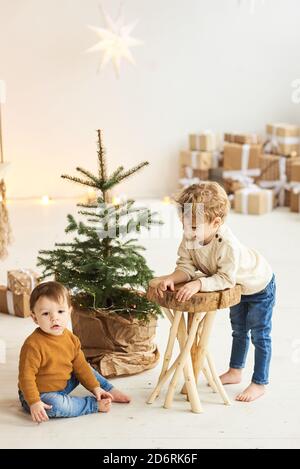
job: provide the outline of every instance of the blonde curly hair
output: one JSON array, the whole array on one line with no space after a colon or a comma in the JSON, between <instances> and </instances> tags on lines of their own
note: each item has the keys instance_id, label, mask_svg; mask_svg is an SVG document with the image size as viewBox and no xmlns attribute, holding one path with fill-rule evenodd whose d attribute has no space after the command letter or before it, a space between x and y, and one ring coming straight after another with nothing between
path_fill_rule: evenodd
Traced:
<instances>
[{"instance_id":1,"label":"blonde curly hair","mask_svg":"<svg viewBox=\"0 0 300 469\"><path fill-rule=\"evenodd\" d=\"M194 184L183 190L175 199L175 201L178 205L180 217L186 214L186 204L191 204L190 207L192 211L192 216L196 217L199 213L203 215L206 222L211 223L219 216L223 222L229 212L230 208L230 203L227 195L225 191L217 182L211 181L205 181L198 184Z\"/></svg>"}]
</instances>

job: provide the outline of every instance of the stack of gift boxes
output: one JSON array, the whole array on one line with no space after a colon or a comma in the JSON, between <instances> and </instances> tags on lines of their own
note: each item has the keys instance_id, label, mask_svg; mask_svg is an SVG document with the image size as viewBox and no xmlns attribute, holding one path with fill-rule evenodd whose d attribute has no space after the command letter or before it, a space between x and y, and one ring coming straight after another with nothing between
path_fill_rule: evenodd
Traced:
<instances>
[{"instance_id":1,"label":"stack of gift boxes","mask_svg":"<svg viewBox=\"0 0 300 469\"><path fill-rule=\"evenodd\" d=\"M260 167L261 173L258 183L260 187L273 190L276 198L276 206L287 206L293 211L300 211L299 203L300 171L300 126L284 124L268 124L266 128L267 137L267 141L264 154L260 158Z\"/></svg>"},{"instance_id":2,"label":"stack of gift boxes","mask_svg":"<svg viewBox=\"0 0 300 469\"><path fill-rule=\"evenodd\" d=\"M186 187L202 180L214 180L222 184L229 196L236 212L247 214L255 214L259 215L270 212L274 208L278 206L289 206L292 211L300 212L300 127L289 124L268 124L266 128L267 138L264 142L257 134L224 133L223 151L218 150L216 137L211 131L197 135L190 135L190 150L180 152L180 188Z\"/></svg>"},{"instance_id":3,"label":"stack of gift boxes","mask_svg":"<svg viewBox=\"0 0 300 469\"><path fill-rule=\"evenodd\" d=\"M179 182L180 188L184 188L201 181L209 179L209 170L213 168L217 168L219 164L219 155L220 153L217 148L217 135L210 131L205 131L198 134L191 134L189 137L189 150L183 151L180 152Z\"/></svg>"},{"instance_id":4,"label":"stack of gift boxes","mask_svg":"<svg viewBox=\"0 0 300 469\"><path fill-rule=\"evenodd\" d=\"M39 275L30 269L20 269L18 270L10 270L7 274L7 286L0 285L0 311L1 313L24 318L30 316L30 308L29 301L31 292L37 284L39 280Z\"/></svg>"}]
</instances>

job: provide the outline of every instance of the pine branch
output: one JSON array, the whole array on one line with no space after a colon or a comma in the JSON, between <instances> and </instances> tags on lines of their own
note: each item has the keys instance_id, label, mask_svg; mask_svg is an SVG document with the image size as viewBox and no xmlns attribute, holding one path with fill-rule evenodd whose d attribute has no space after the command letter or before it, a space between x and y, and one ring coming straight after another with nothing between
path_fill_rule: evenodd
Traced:
<instances>
[{"instance_id":1,"label":"pine branch","mask_svg":"<svg viewBox=\"0 0 300 469\"><path fill-rule=\"evenodd\" d=\"M64 174L60 176L62 177L61 178L69 180L72 182L90 187L101 189L99 184L96 184L86 180L81 179L81 178L70 176Z\"/></svg>"},{"instance_id":2,"label":"pine branch","mask_svg":"<svg viewBox=\"0 0 300 469\"><path fill-rule=\"evenodd\" d=\"M102 181L106 181L107 177L106 170L106 168L105 151L102 144L102 132L101 130L97 130L98 140L98 156L99 174L100 178Z\"/></svg>"},{"instance_id":3,"label":"pine branch","mask_svg":"<svg viewBox=\"0 0 300 469\"><path fill-rule=\"evenodd\" d=\"M88 177L90 179L98 186L101 182L98 178L93 175L90 171L83 169L85 168L77 167L76 170L77 171Z\"/></svg>"}]
</instances>

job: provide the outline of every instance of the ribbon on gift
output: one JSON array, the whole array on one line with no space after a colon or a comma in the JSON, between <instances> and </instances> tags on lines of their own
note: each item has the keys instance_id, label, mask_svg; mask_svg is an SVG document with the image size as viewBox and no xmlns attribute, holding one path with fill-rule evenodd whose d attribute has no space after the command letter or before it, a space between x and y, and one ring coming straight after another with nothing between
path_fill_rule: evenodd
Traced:
<instances>
[{"instance_id":1,"label":"ribbon on gift","mask_svg":"<svg viewBox=\"0 0 300 469\"><path fill-rule=\"evenodd\" d=\"M254 183L254 179L248 176L247 175L237 171L224 171L223 174L223 178L226 179L231 179L234 181L240 182L242 184L246 187L247 187L253 184Z\"/></svg>"},{"instance_id":2,"label":"ribbon on gift","mask_svg":"<svg viewBox=\"0 0 300 469\"><path fill-rule=\"evenodd\" d=\"M186 178L191 179L193 176L193 168L189 166L186 166L185 168L185 172Z\"/></svg>"},{"instance_id":3,"label":"ribbon on gift","mask_svg":"<svg viewBox=\"0 0 300 469\"><path fill-rule=\"evenodd\" d=\"M250 145L248 144L243 144L242 147L242 152L241 159L242 157L241 164L241 168L242 172L246 172L248 170L250 153Z\"/></svg>"},{"instance_id":4,"label":"ribbon on gift","mask_svg":"<svg viewBox=\"0 0 300 469\"><path fill-rule=\"evenodd\" d=\"M240 190L239 192L241 195L241 213L246 214L248 214L248 196L253 193L258 192L261 190L257 185L253 184L252 184L245 188Z\"/></svg>"},{"instance_id":5,"label":"ribbon on gift","mask_svg":"<svg viewBox=\"0 0 300 469\"><path fill-rule=\"evenodd\" d=\"M295 194L300 194L300 183L298 182L290 182L292 183L288 183L285 185L285 189L291 191Z\"/></svg>"},{"instance_id":6,"label":"ribbon on gift","mask_svg":"<svg viewBox=\"0 0 300 469\"><path fill-rule=\"evenodd\" d=\"M280 144L287 145L295 145L300 144L300 136L281 136L277 135L277 130L282 126L279 124L272 124L272 134L268 133L267 136L270 140L271 148L277 152Z\"/></svg>"},{"instance_id":7,"label":"ribbon on gift","mask_svg":"<svg viewBox=\"0 0 300 469\"><path fill-rule=\"evenodd\" d=\"M279 144L288 145L298 145L300 142L300 137L294 136L279 136L275 134L275 137L274 134L274 130L272 134L267 134L267 135L271 140L272 146L276 147L275 148L279 146Z\"/></svg>"},{"instance_id":8,"label":"ribbon on gift","mask_svg":"<svg viewBox=\"0 0 300 469\"><path fill-rule=\"evenodd\" d=\"M241 213L246 214L248 214L248 198L250 194L261 192L263 191L267 196L268 197L267 201L268 205L268 211L271 211L273 207L273 195L272 191L268 191L268 190L264 191L261 188L254 184L252 184L247 187L243 189L240 190L239 193L241 196Z\"/></svg>"},{"instance_id":9,"label":"ribbon on gift","mask_svg":"<svg viewBox=\"0 0 300 469\"><path fill-rule=\"evenodd\" d=\"M7 306L8 314L11 315L15 316L14 302L13 297L13 293L9 290L7 290L6 294L7 302Z\"/></svg>"},{"instance_id":10,"label":"ribbon on gift","mask_svg":"<svg viewBox=\"0 0 300 469\"><path fill-rule=\"evenodd\" d=\"M197 151L191 151L191 169L197 169L197 156L199 152Z\"/></svg>"},{"instance_id":11,"label":"ribbon on gift","mask_svg":"<svg viewBox=\"0 0 300 469\"><path fill-rule=\"evenodd\" d=\"M220 156L220 152L217 150L216 150L212 152L212 168L214 169L218 167L219 166Z\"/></svg>"},{"instance_id":12,"label":"ribbon on gift","mask_svg":"<svg viewBox=\"0 0 300 469\"><path fill-rule=\"evenodd\" d=\"M246 177L250 177L248 178L255 177L259 177L261 173L261 170L258 168L254 169L249 169L245 171L243 171L243 173L239 170L233 170L223 171L223 178L229 178L237 180L239 180L235 178L238 178L241 174Z\"/></svg>"}]
</instances>

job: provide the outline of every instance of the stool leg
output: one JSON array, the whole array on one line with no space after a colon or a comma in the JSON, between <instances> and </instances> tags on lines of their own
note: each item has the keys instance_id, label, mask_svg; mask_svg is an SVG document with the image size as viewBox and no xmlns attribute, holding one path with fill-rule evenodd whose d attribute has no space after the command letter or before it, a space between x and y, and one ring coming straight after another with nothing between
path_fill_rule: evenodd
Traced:
<instances>
[{"instance_id":1,"label":"stool leg","mask_svg":"<svg viewBox=\"0 0 300 469\"><path fill-rule=\"evenodd\" d=\"M193 384L195 380L194 377L194 372L191 358L190 356L183 370L184 372L185 385L181 392L183 394L187 394L187 400L191 402L191 398L193 401L193 396L195 395L193 391L195 390L197 394L198 398L197 403L193 403L194 409L198 404L198 413L203 412L202 407L200 401L199 395L198 395L196 383ZM184 318L183 315L180 323L178 331L178 339L181 352L184 348L185 344L187 340L187 331L185 325Z\"/></svg>"},{"instance_id":2,"label":"stool leg","mask_svg":"<svg viewBox=\"0 0 300 469\"><path fill-rule=\"evenodd\" d=\"M197 358L198 349L198 345L199 339L203 324L202 325L202 320L205 315L205 314L201 313L202 317L201 316L201 321L199 325L195 339L191 350L191 355L194 373L195 375L195 365ZM192 321L193 314L188 314L188 330L190 329ZM184 384L180 393L186 395L187 393L186 385ZM197 385L197 381L196 379L196 383Z\"/></svg>"},{"instance_id":3,"label":"stool leg","mask_svg":"<svg viewBox=\"0 0 300 469\"><path fill-rule=\"evenodd\" d=\"M189 372L191 365L190 351L195 338L201 316L201 313L195 313L194 316L190 331L188 335L187 341L183 350L179 356L179 361L177 367L170 384L168 390L164 406L166 408L170 408L173 400L175 390L179 377L183 370L186 364L187 364ZM198 413L202 411L201 406L194 377L192 373L189 373L189 387L191 391L191 403L192 411Z\"/></svg>"},{"instance_id":4,"label":"stool leg","mask_svg":"<svg viewBox=\"0 0 300 469\"><path fill-rule=\"evenodd\" d=\"M197 383L198 377L200 372L203 368L206 356L207 348L212 327L215 315L216 315L216 311L212 312L206 313L204 320L198 347L198 353L196 358L195 367L195 379Z\"/></svg>"},{"instance_id":5,"label":"stool leg","mask_svg":"<svg viewBox=\"0 0 300 469\"><path fill-rule=\"evenodd\" d=\"M218 391L218 389L216 385L213 377L211 373L208 368L204 365L202 371L206 379L208 384L211 388L214 393L217 393ZM208 352L207 353L208 355ZM206 357L207 359L207 356Z\"/></svg>"},{"instance_id":6,"label":"stool leg","mask_svg":"<svg viewBox=\"0 0 300 469\"><path fill-rule=\"evenodd\" d=\"M164 357L162 369L159 377L158 382L154 390L146 403L152 404L158 396L163 383L162 380L166 373L167 372L172 355L173 350L175 341L177 336L179 323L181 319L182 313L181 311L175 311L174 318L171 312L168 316L171 321L171 315L173 318L173 321L171 325L168 342Z\"/></svg>"},{"instance_id":7,"label":"stool leg","mask_svg":"<svg viewBox=\"0 0 300 469\"><path fill-rule=\"evenodd\" d=\"M225 405L231 405L231 403L227 394L216 371L215 365L209 352L207 352L207 358L210 369L217 389L223 400Z\"/></svg>"},{"instance_id":8,"label":"stool leg","mask_svg":"<svg viewBox=\"0 0 300 469\"><path fill-rule=\"evenodd\" d=\"M168 368L171 359L175 341L177 336L178 329L179 323L181 319L182 313L181 311L176 311L174 315L174 319L170 329L169 337L167 346L164 358L163 366L160 375L159 380L161 379L166 372Z\"/></svg>"}]
</instances>

